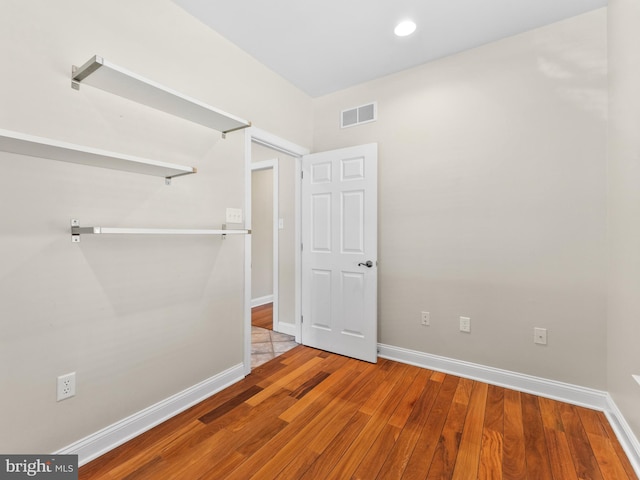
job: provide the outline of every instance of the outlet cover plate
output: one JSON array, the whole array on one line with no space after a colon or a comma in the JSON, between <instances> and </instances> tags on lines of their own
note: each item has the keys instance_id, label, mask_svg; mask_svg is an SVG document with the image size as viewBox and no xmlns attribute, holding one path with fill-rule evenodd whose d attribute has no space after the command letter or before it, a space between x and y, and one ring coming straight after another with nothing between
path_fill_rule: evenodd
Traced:
<instances>
[{"instance_id":1,"label":"outlet cover plate","mask_svg":"<svg viewBox=\"0 0 640 480\"><path fill-rule=\"evenodd\" d=\"M429 326L430 324L430 312L422 311L421 314L421 325L424 326Z\"/></svg>"},{"instance_id":2,"label":"outlet cover plate","mask_svg":"<svg viewBox=\"0 0 640 480\"><path fill-rule=\"evenodd\" d=\"M57 377L57 401L65 400L66 399L75 396L76 392L76 374L77 373L73 372Z\"/></svg>"},{"instance_id":3,"label":"outlet cover plate","mask_svg":"<svg viewBox=\"0 0 640 480\"><path fill-rule=\"evenodd\" d=\"M547 329L545 328L540 328L536 327L535 329L534 327L534 343L542 345L547 345Z\"/></svg>"},{"instance_id":4,"label":"outlet cover plate","mask_svg":"<svg viewBox=\"0 0 640 480\"><path fill-rule=\"evenodd\" d=\"M465 317L461 316L462 317L459 317L460 324L460 328L459 326L460 331L465 333L469 333L471 332L470 325L470 317Z\"/></svg>"}]
</instances>

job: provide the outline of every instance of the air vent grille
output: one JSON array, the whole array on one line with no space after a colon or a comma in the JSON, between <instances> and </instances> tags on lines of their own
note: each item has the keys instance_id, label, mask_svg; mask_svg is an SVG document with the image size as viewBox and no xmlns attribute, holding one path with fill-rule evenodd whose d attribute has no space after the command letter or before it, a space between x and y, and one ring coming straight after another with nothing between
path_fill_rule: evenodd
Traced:
<instances>
[{"instance_id":1,"label":"air vent grille","mask_svg":"<svg viewBox=\"0 0 640 480\"><path fill-rule=\"evenodd\" d=\"M372 122L377 120L377 102L373 102L368 104L344 110L341 113L341 128L345 128Z\"/></svg>"}]
</instances>

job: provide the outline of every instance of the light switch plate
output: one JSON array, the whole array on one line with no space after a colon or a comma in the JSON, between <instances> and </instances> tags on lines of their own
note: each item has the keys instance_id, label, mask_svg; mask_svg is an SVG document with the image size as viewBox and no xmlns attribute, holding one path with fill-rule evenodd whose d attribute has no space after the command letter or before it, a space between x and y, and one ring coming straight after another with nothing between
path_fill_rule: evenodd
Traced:
<instances>
[{"instance_id":1,"label":"light switch plate","mask_svg":"<svg viewBox=\"0 0 640 480\"><path fill-rule=\"evenodd\" d=\"M242 223L243 212L242 209L236 208L227 208L226 211L226 223L235 223L237 224Z\"/></svg>"}]
</instances>

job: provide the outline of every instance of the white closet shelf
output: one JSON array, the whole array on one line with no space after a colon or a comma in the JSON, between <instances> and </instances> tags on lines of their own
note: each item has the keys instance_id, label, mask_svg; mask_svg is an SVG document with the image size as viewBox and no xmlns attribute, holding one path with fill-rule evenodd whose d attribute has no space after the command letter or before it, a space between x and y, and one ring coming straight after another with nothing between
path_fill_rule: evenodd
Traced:
<instances>
[{"instance_id":1,"label":"white closet shelf","mask_svg":"<svg viewBox=\"0 0 640 480\"><path fill-rule=\"evenodd\" d=\"M155 82L138 75L106 60L102 57L96 55L80 67L72 66L72 87L79 90L81 84L87 84L133 101L191 121L222 132L223 134L250 126L250 122L222 111Z\"/></svg>"},{"instance_id":2,"label":"white closet shelf","mask_svg":"<svg viewBox=\"0 0 640 480\"><path fill-rule=\"evenodd\" d=\"M171 178L196 173L196 168L141 158L97 149L6 130L0 129L0 150L12 153L92 166L119 170L142 174L164 177L169 182Z\"/></svg>"},{"instance_id":3,"label":"white closet shelf","mask_svg":"<svg viewBox=\"0 0 640 480\"><path fill-rule=\"evenodd\" d=\"M87 234L102 234L149 235L222 235L223 237L227 235L244 235L251 234L251 230L245 229L227 229L225 225L220 229L180 229L158 228L133 228L111 227L80 227L78 219L71 219L71 228L72 242L76 243L80 241L80 235Z\"/></svg>"}]
</instances>

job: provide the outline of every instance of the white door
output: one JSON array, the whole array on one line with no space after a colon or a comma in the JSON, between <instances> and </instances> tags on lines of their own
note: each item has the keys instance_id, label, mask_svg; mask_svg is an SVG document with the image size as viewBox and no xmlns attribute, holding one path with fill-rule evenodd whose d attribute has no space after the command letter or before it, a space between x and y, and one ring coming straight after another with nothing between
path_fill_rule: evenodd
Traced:
<instances>
[{"instance_id":1,"label":"white door","mask_svg":"<svg viewBox=\"0 0 640 480\"><path fill-rule=\"evenodd\" d=\"M377 359L377 143L303 156L302 164L302 344L375 363Z\"/></svg>"}]
</instances>

